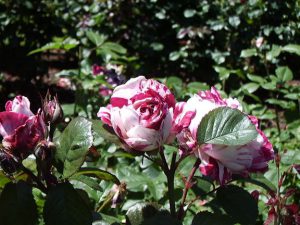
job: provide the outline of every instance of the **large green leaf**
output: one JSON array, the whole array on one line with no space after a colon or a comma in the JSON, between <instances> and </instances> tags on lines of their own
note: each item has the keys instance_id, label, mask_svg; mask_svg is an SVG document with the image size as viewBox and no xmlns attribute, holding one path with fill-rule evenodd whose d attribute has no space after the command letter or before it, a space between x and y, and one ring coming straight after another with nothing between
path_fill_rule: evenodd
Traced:
<instances>
[{"instance_id":1,"label":"large green leaf","mask_svg":"<svg viewBox=\"0 0 300 225\"><path fill-rule=\"evenodd\" d=\"M107 38L103 35L101 35L95 32L91 31L87 31L86 34L87 38L94 44L98 47L103 44L106 39Z\"/></svg>"},{"instance_id":2,"label":"large green leaf","mask_svg":"<svg viewBox=\"0 0 300 225\"><path fill-rule=\"evenodd\" d=\"M283 51L295 54L300 55L300 45L294 44L287 44L289 45L285 45L282 49Z\"/></svg>"},{"instance_id":3,"label":"large green leaf","mask_svg":"<svg viewBox=\"0 0 300 225\"><path fill-rule=\"evenodd\" d=\"M284 67L278 67L275 72L276 74L276 75L281 82L284 82L289 81L293 79L293 74L291 70L286 66L282 66Z\"/></svg>"},{"instance_id":4,"label":"large green leaf","mask_svg":"<svg viewBox=\"0 0 300 225\"><path fill-rule=\"evenodd\" d=\"M221 205L227 214L229 215L242 225L251 225L256 223L256 219L258 215L258 207L256 202L254 198L245 190L244 189L237 186L231 185L227 185L229 186L224 186L218 189L216 195L218 201Z\"/></svg>"},{"instance_id":5,"label":"large green leaf","mask_svg":"<svg viewBox=\"0 0 300 225\"><path fill-rule=\"evenodd\" d=\"M97 178L101 180L111 181L117 184L120 184L120 182L116 176L106 171L100 169L94 168L82 168L73 175L76 176L83 175L92 177Z\"/></svg>"},{"instance_id":6,"label":"large green leaf","mask_svg":"<svg viewBox=\"0 0 300 225\"><path fill-rule=\"evenodd\" d=\"M248 143L257 137L257 131L255 127L251 122L249 118L239 110L226 107L221 107L211 111L203 117L200 123L198 130L198 143L202 144L205 143L215 144L234 145L242 145Z\"/></svg>"},{"instance_id":7,"label":"large green leaf","mask_svg":"<svg viewBox=\"0 0 300 225\"><path fill-rule=\"evenodd\" d=\"M106 125L101 122L103 121L97 120L92 120L92 125L93 135L96 137L101 137L105 139L105 140L116 144L117 145L121 146L122 145L120 141L120 140L117 135L109 131L109 127L105 128Z\"/></svg>"},{"instance_id":8,"label":"large green leaf","mask_svg":"<svg viewBox=\"0 0 300 225\"><path fill-rule=\"evenodd\" d=\"M22 181L17 182L19 183L7 183L1 194L0 201L0 225L35 225L38 219L37 214L37 208L32 192L32 188L26 183Z\"/></svg>"},{"instance_id":9,"label":"large green leaf","mask_svg":"<svg viewBox=\"0 0 300 225\"><path fill-rule=\"evenodd\" d=\"M122 46L116 43L112 42L105 42L101 47L101 48L105 53L105 51L109 51L114 52L120 54L126 54L127 52L127 50Z\"/></svg>"},{"instance_id":10,"label":"large green leaf","mask_svg":"<svg viewBox=\"0 0 300 225\"><path fill-rule=\"evenodd\" d=\"M71 184L67 183L61 183L51 189L48 194L46 200L43 213L44 219L46 225L64 225L68 224L73 225L92 225L92 213L88 207L85 202L79 195L75 189L73 188Z\"/></svg>"},{"instance_id":11,"label":"large green leaf","mask_svg":"<svg viewBox=\"0 0 300 225\"><path fill-rule=\"evenodd\" d=\"M206 211L198 213L193 219L192 224L193 225L231 225L235 224L229 216L218 214L214 214L210 212Z\"/></svg>"},{"instance_id":12,"label":"large green leaf","mask_svg":"<svg viewBox=\"0 0 300 225\"><path fill-rule=\"evenodd\" d=\"M56 145L57 143L57 149L55 153L55 159L59 172L61 172L65 178L69 177L75 173L79 169L83 163L88 152L93 143L92 126L91 122L84 118L79 117L72 120L66 128L58 139Z\"/></svg>"}]
</instances>

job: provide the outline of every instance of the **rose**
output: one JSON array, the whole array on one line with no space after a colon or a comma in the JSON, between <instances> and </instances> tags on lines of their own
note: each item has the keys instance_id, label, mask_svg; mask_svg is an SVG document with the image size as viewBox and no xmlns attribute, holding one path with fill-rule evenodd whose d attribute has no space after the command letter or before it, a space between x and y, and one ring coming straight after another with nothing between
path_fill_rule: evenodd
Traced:
<instances>
[{"instance_id":1,"label":"rose","mask_svg":"<svg viewBox=\"0 0 300 225\"><path fill-rule=\"evenodd\" d=\"M197 131L200 123L205 114L214 109L220 107L225 106L242 110L240 103L235 99L230 98L226 99L222 99L220 95L214 87L209 91L201 91L199 94L192 97L186 102L177 103L174 112L173 133L177 133L177 138L180 145L180 153L183 155L194 154L201 159L200 170L203 174L211 177L223 183L231 178L231 174L238 174L245 175L250 172L263 172L267 170L268 166L267 162L274 158L274 152L271 144L262 131L258 129L258 121L254 116L249 116L249 118L256 127L258 134L256 139L246 144L238 146L231 146L211 144L204 144L199 146L197 142Z\"/></svg>"},{"instance_id":2,"label":"rose","mask_svg":"<svg viewBox=\"0 0 300 225\"><path fill-rule=\"evenodd\" d=\"M48 91L44 100L42 108L43 112L43 118L46 123L56 123L63 119L63 111L59 102L57 96L52 97Z\"/></svg>"},{"instance_id":3,"label":"rose","mask_svg":"<svg viewBox=\"0 0 300 225\"><path fill-rule=\"evenodd\" d=\"M0 133L3 137L2 143L5 151L18 159L25 159L29 154L33 153L34 148L39 142L45 138L46 134L46 126L40 114L35 115L31 112L30 107L30 102L26 97L22 96L16 96L13 101L8 101L5 106L6 111L0 113Z\"/></svg>"},{"instance_id":4,"label":"rose","mask_svg":"<svg viewBox=\"0 0 300 225\"><path fill-rule=\"evenodd\" d=\"M175 105L175 99L173 95L167 87L157 81L150 79L147 80L144 76L139 76L139 77L131 79L126 83L115 88L110 100L110 104L106 107L101 107L98 113L98 115L104 123L112 127L115 132L125 145L126 150L149 151L157 149L164 143L166 142L169 136L172 124L172 112Z\"/></svg>"}]
</instances>

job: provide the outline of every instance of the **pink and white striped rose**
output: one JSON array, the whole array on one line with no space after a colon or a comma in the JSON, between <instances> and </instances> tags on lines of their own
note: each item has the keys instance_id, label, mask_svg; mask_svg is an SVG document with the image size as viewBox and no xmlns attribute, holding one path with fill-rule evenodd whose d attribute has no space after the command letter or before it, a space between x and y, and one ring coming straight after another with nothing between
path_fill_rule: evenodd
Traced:
<instances>
[{"instance_id":1,"label":"pink and white striped rose","mask_svg":"<svg viewBox=\"0 0 300 225\"><path fill-rule=\"evenodd\" d=\"M262 131L258 129L258 120L253 116L249 116L249 118L256 127L258 134L257 138L247 144L238 146L231 146L211 144L204 144L199 146L197 142L197 133L198 127L203 117L210 111L216 108L224 106L242 110L242 107L238 101L238 100L230 98L226 99L222 99L220 95L216 89L212 86L211 91L202 91L192 97L186 102L177 103L174 112L174 117L172 129L173 133L177 133L177 138L180 145L180 152L182 155L193 154L201 159L200 170L203 174L209 176L222 183L230 179L232 174L238 174L245 175L251 172L265 172L268 167L268 161L273 159L274 153L271 143L269 141Z\"/></svg>"},{"instance_id":2,"label":"pink and white striped rose","mask_svg":"<svg viewBox=\"0 0 300 225\"><path fill-rule=\"evenodd\" d=\"M21 96L17 96L12 101L8 101L5 106L5 111L0 113L0 133L3 138L2 144L6 151L18 159L22 159L26 158L29 154L33 153L33 151L38 142L44 139L46 135L46 126L40 114L35 115L31 112L30 107L30 103L27 97Z\"/></svg>"},{"instance_id":3,"label":"pink and white striped rose","mask_svg":"<svg viewBox=\"0 0 300 225\"><path fill-rule=\"evenodd\" d=\"M142 76L131 79L126 83L115 88L110 99L110 104L106 107L101 107L98 113L98 115L104 123L112 127L117 135L123 142L127 150L134 150L143 152L158 149L162 144L166 142L170 134L172 123L172 113L175 106L175 99L173 95L167 87L157 81L151 79L147 79Z\"/></svg>"}]
</instances>

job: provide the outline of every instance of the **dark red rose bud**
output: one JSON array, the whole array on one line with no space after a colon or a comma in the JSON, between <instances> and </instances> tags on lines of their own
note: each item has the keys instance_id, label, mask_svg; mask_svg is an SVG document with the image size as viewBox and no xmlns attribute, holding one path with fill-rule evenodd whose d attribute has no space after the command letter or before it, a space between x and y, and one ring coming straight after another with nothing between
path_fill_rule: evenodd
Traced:
<instances>
[{"instance_id":1,"label":"dark red rose bud","mask_svg":"<svg viewBox=\"0 0 300 225\"><path fill-rule=\"evenodd\" d=\"M58 100L57 96L52 97L48 92L44 100L43 105L43 111L44 119L46 123L55 123L61 121L63 117L63 112L60 104Z\"/></svg>"},{"instance_id":2,"label":"dark red rose bud","mask_svg":"<svg viewBox=\"0 0 300 225\"><path fill-rule=\"evenodd\" d=\"M53 143L49 141L44 141L46 140L42 141L37 145L35 149L34 154L37 158L38 159L40 159L44 161L48 161L52 159L53 151L54 151L56 147L55 147L54 143Z\"/></svg>"}]
</instances>

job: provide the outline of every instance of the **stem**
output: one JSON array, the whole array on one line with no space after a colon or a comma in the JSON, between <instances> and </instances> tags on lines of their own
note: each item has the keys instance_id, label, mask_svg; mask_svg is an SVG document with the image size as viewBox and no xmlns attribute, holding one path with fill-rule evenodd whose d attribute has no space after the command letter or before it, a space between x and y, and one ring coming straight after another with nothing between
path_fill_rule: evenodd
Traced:
<instances>
[{"instance_id":1,"label":"stem","mask_svg":"<svg viewBox=\"0 0 300 225\"><path fill-rule=\"evenodd\" d=\"M32 180L36 183L37 187L38 188L45 193L47 193L48 190L47 189L44 185L38 178L37 176L33 174L33 172L28 169L22 165L21 164L21 168L23 171L24 172L28 175L29 175Z\"/></svg>"},{"instance_id":2,"label":"stem","mask_svg":"<svg viewBox=\"0 0 300 225\"><path fill-rule=\"evenodd\" d=\"M281 205L280 196L280 186L281 188L280 179L280 163L278 162L276 162L277 166L276 164L277 170L277 194L276 192L277 198L277 216L275 218L275 223L273 224L278 225L280 224L281 217L280 212L281 214L281 210L280 203Z\"/></svg>"},{"instance_id":3,"label":"stem","mask_svg":"<svg viewBox=\"0 0 300 225\"><path fill-rule=\"evenodd\" d=\"M185 186L181 203L178 213L178 219L181 220L183 219L185 213L184 210L185 203L188 191L191 187L191 182L200 164L201 161L198 157L193 167L186 182Z\"/></svg>"},{"instance_id":4,"label":"stem","mask_svg":"<svg viewBox=\"0 0 300 225\"><path fill-rule=\"evenodd\" d=\"M163 149L161 149L159 150L162 161L162 169L165 174L167 178L168 194L169 203L170 207L170 212L172 217L175 218L176 216L175 202L174 193L174 179L176 168L176 153L173 153L171 163L170 169L169 169L165 156L163 152Z\"/></svg>"},{"instance_id":5,"label":"stem","mask_svg":"<svg viewBox=\"0 0 300 225\"><path fill-rule=\"evenodd\" d=\"M280 136L281 132L280 124L279 119L279 113L278 108L275 104L276 121L276 124L279 136Z\"/></svg>"}]
</instances>

